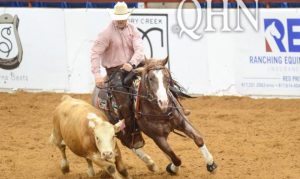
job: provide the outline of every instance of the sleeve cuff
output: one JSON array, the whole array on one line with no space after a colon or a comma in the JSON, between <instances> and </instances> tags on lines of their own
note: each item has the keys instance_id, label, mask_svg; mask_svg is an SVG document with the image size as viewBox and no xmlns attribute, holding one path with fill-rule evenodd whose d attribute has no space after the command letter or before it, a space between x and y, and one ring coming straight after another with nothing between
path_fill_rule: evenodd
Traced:
<instances>
[{"instance_id":1,"label":"sleeve cuff","mask_svg":"<svg viewBox=\"0 0 300 179\"><path fill-rule=\"evenodd\" d=\"M129 64L132 65L133 69L134 68L136 67L136 63L135 63L131 61L130 60Z\"/></svg>"}]
</instances>

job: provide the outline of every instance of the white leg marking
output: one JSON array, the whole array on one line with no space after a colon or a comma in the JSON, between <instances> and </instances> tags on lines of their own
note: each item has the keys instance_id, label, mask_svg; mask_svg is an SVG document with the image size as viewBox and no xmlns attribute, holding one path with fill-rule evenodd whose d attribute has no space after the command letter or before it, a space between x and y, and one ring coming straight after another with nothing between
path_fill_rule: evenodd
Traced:
<instances>
[{"instance_id":1,"label":"white leg marking","mask_svg":"<svg viewBox=\"0 0 300 179\"><path fill-rule=\"evenodd\" d=\"M175 173L177 173L179 169L179 167L175 166L172 162L170 169Z\"/></svg>"},{"instance_id":2,"label":"white leg marking","mask_svg":"<svg viewBox=\"0 0 300 179\"><path fill-rule=\"evenodd\" d=\"M206 163L210 165L213 164L213 158L211 154L208 150L205 144L201 147L200 146L200 150L202 153Z\"/></svg>"},{"instance_id":3,"label":"white leg marking","mask_svg":"<svg viewBox=\"0 0 300 179\"><path fill-rule=\"evenodd\" d=\"M140 149L132 149L133 152L143 161L148 165L151 164L155 163L154 162L149 155L146 154L143 150L139 148Z\"/></svg>"},{"instance_id":4,"label":"white leg marking","mask_svg":"<svg viewBox=\"0 0 300 179\"><path fill-rule=\"evenodd\" d=\"M88 170L87 173L89 177L91 177L95 176L95 174L94 170L92 166L88 166Z\"/></svg>"},{"instance_id":5,"label":"white leg marking","mask_svg":"<svg viewBox=\"0 0 300 179\"><path fill-rule=\"evenodd\" d=\"M95 176L95 173L93 168L93 164L91 160L86 159L88 164L88 168L87 173L89 177L91 177Z\"/></svg>"},{"instance_id":6,"label":"white leg marking","mask_svg":"<svg viewBox=\"0 0 300 179\"><path fill-rule=\"evenodd\" d=\"M158 88L156 92L157 97L159 101L162 101L159 104L159 105L162 109L167 107L168 103L168 98L166 90L163 83L163 74L162 70L158 70L154 71L155 78L156 77L158 80Z\"/></svg>"},{"instance_id":7,"label":"white leg marking","mask_svg":"<svg viewBox=\"0 0 300 179\"><path fill-rule=\"evenodd\" d=\"M69 167L69 164L67 160L66 159L62 159L61 162L61 167L62 169L65 168Z\"/></svg>"},{"instance_id":8,"label":"white leg marking","mask_svg":"<svg viewBox=\"0 0 300 179\"><path fill-rule=\"evenodd\" d=\"M150 156L145 153L141 148L137 149L132 149L132 150L134 153L136 155L147 165L148 169L154 172L158 171L158 168Z\"/></svg>"}]
</instances>

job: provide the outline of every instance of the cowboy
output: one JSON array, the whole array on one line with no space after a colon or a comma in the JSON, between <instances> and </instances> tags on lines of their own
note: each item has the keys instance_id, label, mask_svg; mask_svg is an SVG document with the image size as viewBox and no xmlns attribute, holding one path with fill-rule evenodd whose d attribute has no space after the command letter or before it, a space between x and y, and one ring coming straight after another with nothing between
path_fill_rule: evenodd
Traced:
<instances>
[{"instance_id":1,"label":"cowboy","mask_svg":"<svg viewBox=\"0 0 300 179\"><path fill-rule=\"evenodd\" d=\"M136 27L127 21L127 20L131 13L125 2L117 2L110 14L112 21L98 36L93 45L91 51L91 55L92 73L94 74L96 86L102 88L103 88L105 83L109 78L109 87L112 89L111 92L117 104L118 113L120 119L125 119L125 123L126 127L124 136L120 138L123 145L124 145L130 148L139 148L144 145L144 141L139 130L137 128L134 118L134 113L132 107L132 101L131 97L128 93L128 87L124 86L123 83L124 79L132 69L140 64L144 59L143 43L141 37L141 35ZM100 66L103 66L106 70L107 75L103 76L100 72ZM132 140L128 140L129 137Z\"/></svg>"}]
</instances>

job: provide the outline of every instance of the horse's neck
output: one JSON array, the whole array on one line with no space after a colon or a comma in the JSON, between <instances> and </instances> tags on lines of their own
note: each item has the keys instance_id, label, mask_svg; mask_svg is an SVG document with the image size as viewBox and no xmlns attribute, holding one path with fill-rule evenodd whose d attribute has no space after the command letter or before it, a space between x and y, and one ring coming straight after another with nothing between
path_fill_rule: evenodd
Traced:
<instances>
[{"instance_id":1,"label":"horse's neck","mask_svg":"<svg viewBox=\"0 0 300 179\"><path fill-rule=\"evenodd\" d=\"M275 40L274 36L272 35L272 31L274 27L272 25L267 28L265 34L267 35L265 35L267 42L269 45L272 51L279 51L279 48L276 43Z\"/></svg>"}]
</instances>

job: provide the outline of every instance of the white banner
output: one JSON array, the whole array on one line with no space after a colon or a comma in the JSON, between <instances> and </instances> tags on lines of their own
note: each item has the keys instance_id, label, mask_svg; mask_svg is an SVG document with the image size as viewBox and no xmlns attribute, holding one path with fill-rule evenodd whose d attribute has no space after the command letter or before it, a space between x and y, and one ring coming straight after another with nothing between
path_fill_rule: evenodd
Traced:
<instances>
[{"instance_id":1,"label":"white banner","mask_svg":"<svg viewBox=\"0 0 300 179\"><path fill-rule=\"evenodd\" d=\"M251 26L249 20L241 13L241 18L237 21L237 10L231 8L228 12L229 32L221 32L223 27L227 27L224 21L225 16L219 14L214 16L211 23L216 32L206 32L205 29L208 23L206 19L206 10L202 11L202 22L198 24L195 9L187 9L181 11L185 28L185 33L178 23L178 13L176 9L135 9L129 21L138 27L143 36L146 56L160 59L169 54L171 75L193 94L215 95L290 96L300 96L300 49L300 19L299 9L259 9L259 30L257 31ZM107 9L58 9L0 8L0 89L17 89L51 91L56 90L61 90L78 93L90 93L94 86L94 79L91 72L90 59L90 49L98 34L109 24L111 20ZM243 32L234 32L240 20ZM193 39L191 33L195 36L202 35L201 39ZM8 18L2 14L9 14Z\"/></svg>"},{"instance_id":2,"label":"white banner","mask_svg":"<svg viewBox=\"0 0 300 179\"><path fill-rule=\"evenodd\" d=\"M141 33L144 44L144 51L147 58L161 58L159 59L165 58L168 54L169 56L169 48L168 44L169 40L168 33L169 33L168 28L168 14L166 13L162 14L152 13L135 13L130 16L129 21L131 23L135 25Z\"/></svg>"},{"instance_id":3,"label":"white banner","mask_svg":"<svg viewBox=\"0 0 300 179\"><path fill-rule=\"evenodd\" d=\"M239 93L250 95L289 95L300 96L300 12L296 10L290 9L288 10L283 10L261 11L260 16L260 30L258 33L248 32L243 33L244 42L239 41L240 45L238 47L239 57L236 64L237 89Z\"/></svg>"},{"instance_id":4,"label":"white banner","mask_svg":"<svg viewBox=\"0 0 300 179\"><path fill-rule=\"evenodd\" d=\"M22 54L19 54L22 58L18 65L7 67L3 66L0 69L0 88L5 89L21 89L51 91L53 90L64 91L68 88L67 84L68 82L67 77L66 48L64 28L64 14L63 10L25 9L13 9L0 9L0 15L8 14L12 17L18 17L19 21L18 26L19 42L22 47ZM0 44L0 59L5 60L6 55L14 57L18 56L17 40L13 31L13 27L1 22L0 27L1 31ZM8 55L7 51L11 50L11 53Z\"/></svg>"}]
</instances>

